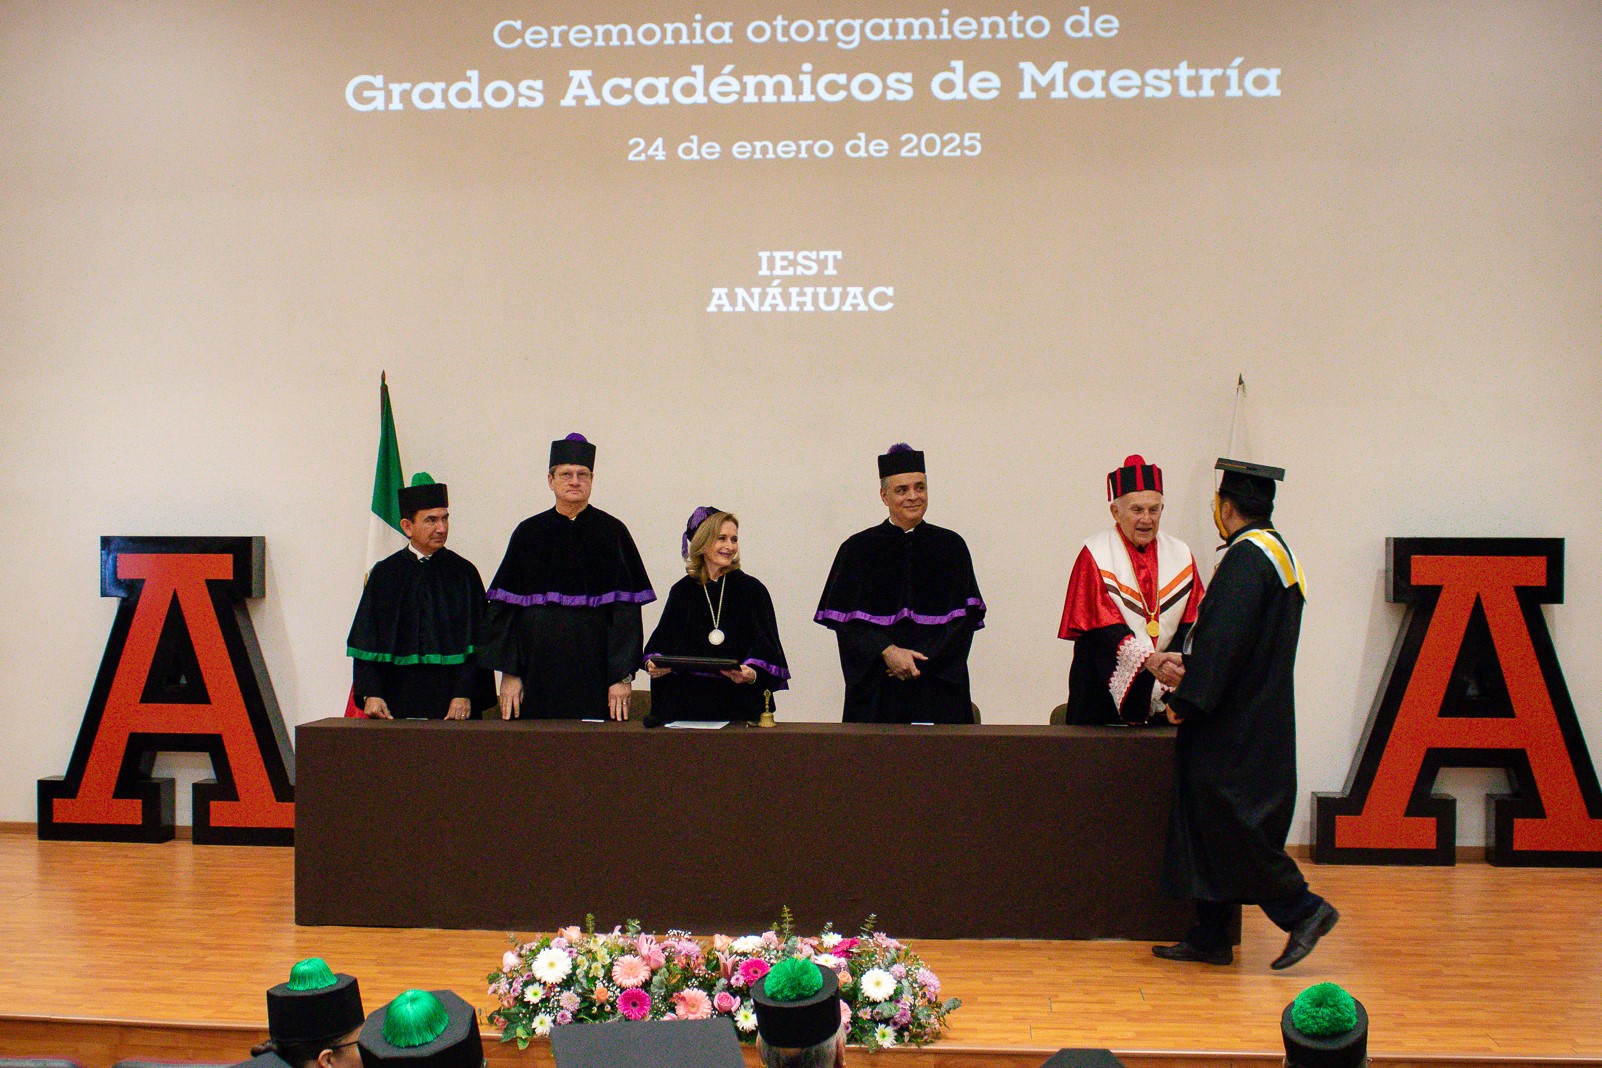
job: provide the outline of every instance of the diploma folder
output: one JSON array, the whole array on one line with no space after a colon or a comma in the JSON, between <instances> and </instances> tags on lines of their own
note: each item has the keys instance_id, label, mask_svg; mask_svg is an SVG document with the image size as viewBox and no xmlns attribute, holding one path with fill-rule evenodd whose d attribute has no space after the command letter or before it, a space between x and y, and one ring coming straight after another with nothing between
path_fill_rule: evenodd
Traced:
<instances>
[{"instance_id":1,"label":"diploma folder","mask_svg":"<svg viewBox=\"0 0 1602 1068\"><path fill-rule=\"evenodd\" d=\"M741 666L739 661L728 658L653 655L650 659L656 666L689 671L709 671L736 670Z\"/></svg>"}]
</instances>

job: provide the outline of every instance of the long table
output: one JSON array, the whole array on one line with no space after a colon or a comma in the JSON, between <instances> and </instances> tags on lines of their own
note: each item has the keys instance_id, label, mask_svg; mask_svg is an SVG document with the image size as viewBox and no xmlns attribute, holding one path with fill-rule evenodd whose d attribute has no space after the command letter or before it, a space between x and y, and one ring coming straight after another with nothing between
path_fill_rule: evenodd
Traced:
<instances>
[{"instance_id":1,"label":"long table","mask_svg":"<svg viewBox=\"0 0 1602 1068\"><path fill-rule=\"evenodd\" d=\"M741 933L768 929L787 905L802 932L831 922L850 931L872 913L883 931L919 938L1177 939L1192 922L1188 905L1165 898L1158 884L1172 786L1173 731L1023 726L894 726L810 723L700 730L576 722L375 722L335 719L301 725L297 730L296 923L533 931L583 923L589 913L602 928L637 918L647 930Z\"/></svg>"}]
</instances>

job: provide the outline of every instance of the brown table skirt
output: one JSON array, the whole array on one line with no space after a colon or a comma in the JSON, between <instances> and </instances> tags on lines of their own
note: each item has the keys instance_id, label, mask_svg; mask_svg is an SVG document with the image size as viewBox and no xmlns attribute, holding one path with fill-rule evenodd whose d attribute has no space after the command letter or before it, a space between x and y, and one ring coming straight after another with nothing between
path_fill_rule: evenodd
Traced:
<instances>
[{"instance_id":1,"label":"brown table skirt","mask_svg":"<svg viewBox=\"0 0 1602 1068\"><path fill-rule=\"evenodd\" d=\"M880 928L897 936L926 938L1177 939L1192 922L1189 905L1165 898L1158 883L1172 785L1173 731L992 725L926 727L799 723L705 731L575 722L371 722L335 719L303 725L297 730L296 919L299 924L541 930L583 922L587 912L604 928L637 918L647 930L742 933L767 929L787 904L803 933L830 921L847 931L875 912Z\"/></svg>"}]
</instances>

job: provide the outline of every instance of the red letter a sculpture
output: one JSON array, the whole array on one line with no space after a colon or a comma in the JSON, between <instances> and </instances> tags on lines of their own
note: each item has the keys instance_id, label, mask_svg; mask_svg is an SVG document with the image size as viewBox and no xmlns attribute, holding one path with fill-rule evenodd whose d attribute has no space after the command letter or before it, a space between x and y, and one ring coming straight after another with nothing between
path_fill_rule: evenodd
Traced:
<instances>
[{"instance_id":1,"label":"red letter a sculpture","mask_svg":"<svg viewBox=\"0 0 1602 1068\"><path fill-rule=\"evenodd\" d=\"M1455 860L1455 799L1431 791L1442 767L1502 767L1510 775L1511 793L1491 796L1487 808L1487 860L1501 865L1602 866L1602 793L1539 605L1562 602L1563 546L1562 539L1448 539L1402 538L1388 540L1389 600L1411 604L1343 794L1314 794L1314 860L1323 862L1451 865Z\"/></svg>"},{"instance_id":2,"label":"red letter a sculpture","mask_svg":"<svg viewBox=\"0 0 1602 1068\"><path fill-rule=\"evenodd\" d=\"M196 783L193 790L193 840L211 844L291 844L293 839L293 754L244 601L264 594L264 539L260 537L110 537L101 539L101 594L121 599L66 776L38 780L39 838L163 842L174 837L174 780L151 778L155 757L162 751L207 752L216 778Z\"/></svg>"}]
</instances>

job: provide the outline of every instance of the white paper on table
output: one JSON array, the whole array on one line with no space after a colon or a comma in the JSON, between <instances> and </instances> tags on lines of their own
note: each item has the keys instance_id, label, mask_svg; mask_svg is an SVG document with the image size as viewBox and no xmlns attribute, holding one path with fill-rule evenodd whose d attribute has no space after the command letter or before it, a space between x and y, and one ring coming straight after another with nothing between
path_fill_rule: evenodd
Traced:
<instances>
[{"instance_id":1,"label":"white paper on table","mask_svg":"<svg viewBox=\"0 0 1602 1068\"><path fill-rule=\"evenodd\" d=\"M729 721L668 721L662 725L671 728L708 730L719 729L728 726Z\"/></svg>"}]
</instances>

